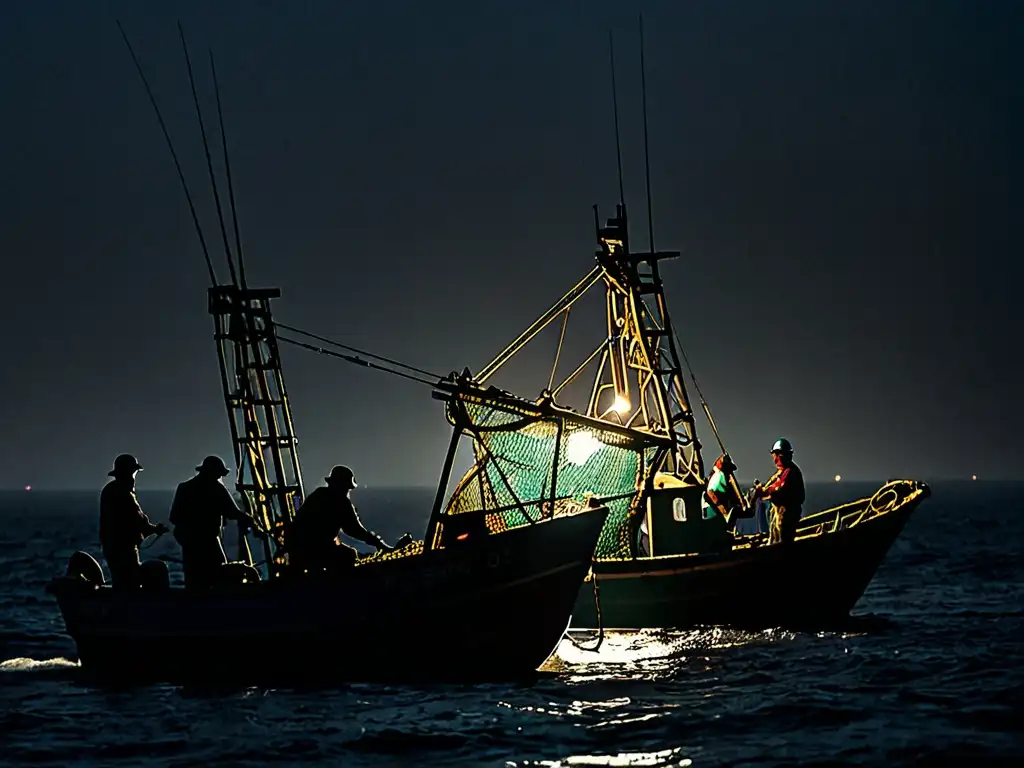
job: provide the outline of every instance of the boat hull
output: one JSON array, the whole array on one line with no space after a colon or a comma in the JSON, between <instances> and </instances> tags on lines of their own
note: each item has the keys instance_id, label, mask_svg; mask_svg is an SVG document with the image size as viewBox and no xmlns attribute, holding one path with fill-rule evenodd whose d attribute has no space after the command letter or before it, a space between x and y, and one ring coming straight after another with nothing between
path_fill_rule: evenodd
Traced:
<instances>
[{"instance_id":1,"label":"boat hull","mask_svg":"<svg viewBox=\"0 0 1024 768\"><path fill-rule=\"evenodd\" d=\"M917 505L927 496L927 486L924 492L892 510L841 530L814 532L787 545L764 546L740 547L718 554L669 556L624 561L598 561L595 565L601 617L599 623L592 583L583 584L570 626L580 628L684 628L705 625L720 625L750 628L780 627L805 628L826 626L847 618Z\"/></svg>"},{"instance_id":2,"label":"boat hull","mask_svg":"<svg viewBox=\"0 0 1024 768\"><path fill-rule=\"evenodd\" d=\"M266 681L510 679L530 677L554 651L568 625L575 598L589 568L606 512L602 509L543 522L423 554L355 567L338 579L281 579L202 592L175 588L153 593L120 591L63 578L51 584L70 635L75 640L83 671L104 677L175 681Z\"/></svg>"}]
</instances>

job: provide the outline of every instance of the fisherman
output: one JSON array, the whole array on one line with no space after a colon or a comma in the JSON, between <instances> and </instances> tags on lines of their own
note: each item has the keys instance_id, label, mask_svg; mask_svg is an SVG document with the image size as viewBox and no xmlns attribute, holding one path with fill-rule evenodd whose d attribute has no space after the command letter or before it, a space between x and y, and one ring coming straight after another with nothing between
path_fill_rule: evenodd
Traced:
<instances>
[{"instance_id":1,"label":"fisherman","mask_svg":"<svg viewBox=\"0 0 1024 768\"><path fill-rule=\"evenodd\" d=\"M100 536L102 552L111 576L112 584L115 589L141 589L142 572L138 546L151 534L163 535L169 530L163 523L153 524L142 510L135 493L135 479L142 466L133 455L123 454L116 457L113 468L108 474L113 478L102 490L100 498Z\"/></svg>"},{"instance_id":2,"label":"fisherman","mask_svg":"<svg viewBox=\"0 0 1024 768\"><path fill-rule=\"evenodd\" d=\"M220 457L211 455L206 457L196 469L196 476L177 485L168 520L174 527L174 536L181 547L186 588L205 589L215 585L220 568L228 562L220 539L225 519L239 521L250 527L255 526L251 516L239 509L227 488L221 482L230 472Z\"/></svg>"},{"instance_id":3,"label":"fisherman","mask_svg":"<svg viewBox=\"0 0 1024 768\"><path fill-rule=\"evenodd\" d=\"M357 486L351 468L336 465L326 479L327 485L316 488L302 503L285 536L285 546L289 554L290 564L302 569L326 569L333 570L353 566L358 556L357 550L338 541L339 532L373 546L379 551L390 551L394 550L383 539L363 526L348 493Z\"/></svg>"},{"instance_id":4,"label":"fisherman","mask_svg":"<svg viewBox=\"0 0 1024 768\"><path fill-rule=\"evenodd\" d=\"M735 498L735 493L732 494L734 504L730 506L730 479L737 468L728 454L724 454L715 461L714 470L709 477L701 501L702 513L705 520L713 518L716 513L722 516L727 524L732 522L732 509L741 501Z\"/></svg>"},{"instance_id":5,"label":"fisherman","mask_svg":"<svg viewBox=\"0 0 1024 768\"><path fill-rule=\"evenodd\" d=\"M786 544L793 542L805 499L805 488L801 470L793 461L793 449L791 443L785 438L781 438L775 442L771 451L777 470L764 486L754 486L753 499L766 499L771 502L773 509L769 538L769 544L781 543Z\"/></svg>"}]
</instances>

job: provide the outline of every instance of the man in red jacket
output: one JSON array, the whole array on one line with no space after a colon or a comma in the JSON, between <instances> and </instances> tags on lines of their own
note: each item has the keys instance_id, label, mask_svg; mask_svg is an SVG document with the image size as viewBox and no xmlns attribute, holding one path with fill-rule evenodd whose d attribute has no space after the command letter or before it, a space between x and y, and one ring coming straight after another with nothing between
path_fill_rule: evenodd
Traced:
<instances>
[{"instance_id":1,"label":"man in red jacket","mask_svg":"<svg viewBox=\"0 0 1024 768\"><path fill-rule=\"evenodd\" d=\"M777 470L764 486L756 486L754 490L754 499L761 498L771 501L773 511L768 544L787 544L793 542L805 499L805 487L801 470L793 461L793 449L791 443L785 438L779 438L771 450Z\"/></svg>"}]
</instances>

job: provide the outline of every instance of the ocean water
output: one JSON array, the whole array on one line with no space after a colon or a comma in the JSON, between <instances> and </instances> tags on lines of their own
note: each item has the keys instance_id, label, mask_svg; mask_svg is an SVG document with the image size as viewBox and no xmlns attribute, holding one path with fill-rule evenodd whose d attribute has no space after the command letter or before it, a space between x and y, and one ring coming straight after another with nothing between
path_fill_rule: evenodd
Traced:
<instances>
[{"instance_id":1,"label":"ocean water","mask_svg":"<svg viewBox=\"0 0 1024 768\"><path fill-rule=\"evenodd\" d=\"M215 690L160 685L116 691L91 685L79 678L74 647L44 586L76 548L97 552L97 493L2 492L0 505L0 764L66 765L238 765L275 764L529 766L696 766L854 763L868 765L1024 764L1024 485L978 483L934 484L932 497L918 509L843 629L808 633L774 630L752 633L711 627L688 631L609 634L596 654L565 640L547 667L559 674L529 685L443 686L346 686L325 690L262 688ZM431 495L429 491L358 490L354 496L366 524L391 539L407 530L421 536ZM809 510L865 494L864 488L845 483L809 487ZM140 490L141 501L153 519L165 520L170 494ZM144 555L175 554L175 544L168 535ZM770 585L750 584L751 601Z\"/></svg>"}]
</instances>

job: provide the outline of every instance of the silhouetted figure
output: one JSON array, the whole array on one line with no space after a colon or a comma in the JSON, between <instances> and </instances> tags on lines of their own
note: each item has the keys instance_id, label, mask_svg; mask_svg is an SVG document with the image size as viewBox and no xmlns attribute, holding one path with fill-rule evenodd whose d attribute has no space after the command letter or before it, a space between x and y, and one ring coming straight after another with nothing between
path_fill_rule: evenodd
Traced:
<instances>
[{"instance_id":1,"label":"silhouetted figure","mask_svg":"<svg viewBox=\"0 0 1024 768\"><path fill-rule=\"evenodd\" d=\"M805 488L801 470L793 461L793 447L786 438L781 438L773 445L772 452L777 470L764 486L755 486L753 499L763 498L769 500L773 506L768 544L782 543L787 544L794 540L797 526L802 513L802 506L805 500Z\"/></svg>"},{"instance_id":2,"label":"silhouetted figure","mask_svg":"<svg viewBox=\"0 0 1024 768\"><path fill-rule=\"evenodd\" d=\"M139 546L148 535L166 533L168 529L164 524L153 524L142 510L135 493L135 477L142 467L134 456L123 453L115 459L113 468L108 474L113 478L102 490L100 500L100 536L103 555L110 573L113 587L117 589L140 589L142 579Z\"/></svg>"},{"instance_id":3,"label":"silhouetted figure","mask_svg":"<svg viewBox=\"0 0 1024 768\"><path fill-rule=\"evenodd\" d=\"M324 569L334 570L354 565L358 555L355 549L338 541L339 532L373 546L378 550L390 551L394 548L386 544L380 537L363 526L349 497L349 491L357 486L351 468L336 465L326 479L327 485L316 488L301 505L286 534L285 543L291 566L307 570Z\"/></svg>"},{"instance_id":4,"label":"silhouetted figure","mask_svg":"<svg viewBox=\"0 0 1024 768\"><path fill-rule=\"evenodd\" d=\"M181 547L186 588L208 588L217 582L221 567L228 562L221 540L223 526L226 519L251 523L251 517L240 509L221 480L230 473L221 458L209 455L196 470L197 476L178 484L168 519L174 527L174 536Z\"/></svg>"}]
</instances>

